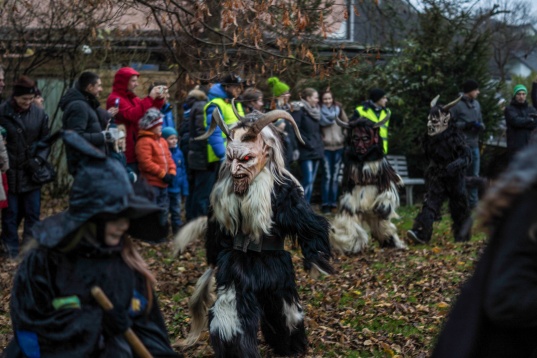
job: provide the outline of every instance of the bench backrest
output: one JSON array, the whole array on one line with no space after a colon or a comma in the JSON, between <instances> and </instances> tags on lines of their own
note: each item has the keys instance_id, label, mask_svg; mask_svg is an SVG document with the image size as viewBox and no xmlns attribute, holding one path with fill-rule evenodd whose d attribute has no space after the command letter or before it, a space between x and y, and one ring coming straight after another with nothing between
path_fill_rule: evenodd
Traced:
<instances>
[{"instance_id":1,"label":"bench backrest","mask_svg":"<svg viewBox=\"0 0 537 358\"><path fill-rule=\"evenodd\" d=\"M391 166L393 167L397 174L398 174L403 178L408 178L408 170L406 157L402 155L387 155L386 157Z\"/></svg>"}]
</instances>

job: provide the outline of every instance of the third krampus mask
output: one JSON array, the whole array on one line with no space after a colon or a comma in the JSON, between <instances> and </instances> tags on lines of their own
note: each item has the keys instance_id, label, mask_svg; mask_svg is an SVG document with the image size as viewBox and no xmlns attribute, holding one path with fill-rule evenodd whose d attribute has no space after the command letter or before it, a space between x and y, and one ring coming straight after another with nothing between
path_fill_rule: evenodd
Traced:
<instances>
[{"instance_id":1,"label":"third krampus mask","mask_svg":"<svg viewBox=\"0 0 537 358\"><path fill-rule=\"evenodd\" d=\"M445 131L449 127L451 120L451 115L449 110L456 104L460 101L460 97L454 101L444 106L436 105L439 98L438 94L431 102L431 109L429 113L427 125L427 134L430 136L434 136L439 134Z\"/></svg>"}]
</instances>

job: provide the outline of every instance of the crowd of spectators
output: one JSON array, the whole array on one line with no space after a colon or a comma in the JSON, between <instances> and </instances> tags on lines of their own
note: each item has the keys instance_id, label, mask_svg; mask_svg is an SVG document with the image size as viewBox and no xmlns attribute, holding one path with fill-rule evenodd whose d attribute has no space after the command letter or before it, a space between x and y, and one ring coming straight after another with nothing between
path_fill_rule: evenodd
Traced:
<instances>
[{"instance_id":1,"label":"crowd of spectators","mask_svg":"<svg viewBox=\"0 0 537 358\"><path fill-rule=\"evenodd\" d=\"M146 183L152 188L152 199L168 213L160 219L167 222L169 212L172 232L177 232L185 222L207 214L209 209L209 196L217 176L220 164L225 159L226 137L218 127L207 140L194 140L206 132L217 112L229 127L238 121L236 114L243 116L251 112L278 109L290 112L298 126L305 144L297 143L288 122L282 120L275 123L280 131L285 150L285 163L288 170L293 165L304 189L306 200L311 201L318 171L322 171L320 209L324 214L336 210L339 193L339 177L344 160L344 132L335 120L352 121L363 116L376 123L391 115L386 92L381 88L371 88L367 100L357 105L351 116L347 117L343 104L336 100L329 88L320 92L313 88L303 88L295 100L291 100L291 87L276 77L268 78L266 83L270 91L268 98L257 86L248 84L235 74L228 74L211 83L207 80L189 92L181 108L182 118L175 119L167 82L151 82L146 97L139 98L134 91L138 86L140 74L131 67L123 67L115 73L111 94L107 97L105 109L100 106L100 96L103 90L99 74L87 71L79 75L73 87L64 94L60 101L63 128L75 131L95 147L121 162L127 171L132 184ZM41 185L32 182L31 171L40 165L40 161L47 159L49 147L43 146L40 153L31 154L27 148L46 139L49 135L48 118L43 108L43 98L34 81L23 75L13 85L11 97L0 105L0 124L4 135L0 150L5 146L9 160L0 161L0 168L3 172L5 199L0 189L0 202L4 207L2 211L2 243L9 257L17 255L20 241L17 232L18 226L24 218L23 242L29 234L31 227L39 220ZM461 101L450 111L456 126L461 129L472 152L472 164L466 174L471 177L479 176L479 137L485 128L478 99L479 83L469 80L461 85ZM537 110L528 104L526 98L528 91L522 84L514 88L512 100L505 109L508 151L513 154L533 140L536 126ZM78 155L67 147L66 152L69 173L74 176ZM388 154L389 120L380 129L384 151ZM473 208L477 202L477 190L470 188L469 203ZM0 69L0 96L5 87L4 72Z\"/></svg>"}]
</instances>

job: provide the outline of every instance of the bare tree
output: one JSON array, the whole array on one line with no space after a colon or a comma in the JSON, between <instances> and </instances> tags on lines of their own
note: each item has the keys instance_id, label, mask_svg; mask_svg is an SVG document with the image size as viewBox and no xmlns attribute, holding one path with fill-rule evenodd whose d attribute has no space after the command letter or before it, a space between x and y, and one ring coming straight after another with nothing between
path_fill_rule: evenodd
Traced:
<instances>
[{"instance_id":1,"label":"bare tree","mask_svg":"<svg viewBox=\"0 0 537 358\"><path fill-rule=\"evenodd\" d=\"M535 28L531 32L532 27L537 21L537 17L531 13L532 7L531 0L520 0L515 2L506 0L493 2L502 12L497 16L488 22L488 26L492 34L491 43L493 57L501 82L505 82L509 64L517 56L524 57L537 49L537 42L535 38ZM494 6L490 0L486 3L488 7Z\"/></svg>"},{"instance_id":2,"label":"bare tree","mask_svg":"<svg viewBox=\"0 0 537 358\"><path fill-rule=\"evenodd\" d=\"M285 72L290 65L309 66L316 74L324 71L329 61L319 62L314 53L315 45L326 38L334 19L331 15L334 9L334 1L330 0L219 0L209 1L187 0L131 0L134 4L148 10L148 21L155 21L158 25L173 64L177 68L179 75L213 77L223 71L234 71L251 74L252 80L256 73L263 75Z\"/></svg>"}]
</instances>

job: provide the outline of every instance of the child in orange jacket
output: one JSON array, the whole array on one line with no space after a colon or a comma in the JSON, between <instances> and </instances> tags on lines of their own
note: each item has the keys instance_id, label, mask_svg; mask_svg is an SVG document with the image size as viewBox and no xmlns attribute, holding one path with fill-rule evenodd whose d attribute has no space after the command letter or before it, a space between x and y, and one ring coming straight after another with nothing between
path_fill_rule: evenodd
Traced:
<instances>
[{"instance_id":1,"label":"child in orange jacket","mask_svg":"<svg viewBox=\"0 0 537 358\"><path fill-rule=\"evenodd\" d=\"M176 174L176 166L171 156L167 141L161 137L163 120L161 112L155 108L150 108L139 121L139 126L138 139L135 147L135 151L141 177L145 179L152 187L155 195L155 203L164 210L161 220L161 225L166 225L167 221L169 202L167 190L168 185L173 181Z\"/></svg>"}]
</instances>

